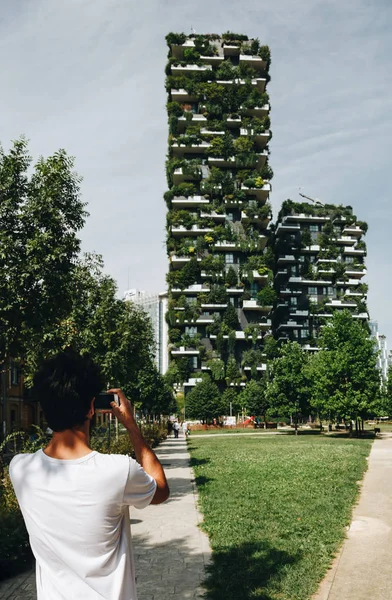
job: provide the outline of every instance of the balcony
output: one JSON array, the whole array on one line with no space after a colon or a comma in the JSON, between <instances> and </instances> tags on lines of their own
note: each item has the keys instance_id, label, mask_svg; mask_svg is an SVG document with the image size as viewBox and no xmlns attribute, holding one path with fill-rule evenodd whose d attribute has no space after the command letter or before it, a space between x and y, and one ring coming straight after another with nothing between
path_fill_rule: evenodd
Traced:
<instances>
[{"instance_id":1,"label":"balcony","mask_svg":"<svg viewBox=\"0 0 392 600\"><path fill-rule=\"evenodd\" d=\"M262 118L268 115L270 111L270 107L269 103L259 107L249 108L246 109L242 106L240 106L240 110L244 110L246 116L252 116L260 118Z\"/></svg>"},{"instance_id":2,"label":"balcony","mask_svg":"<svg viewBox=\"0 0 392 600\"><path fill-rule=\"evenodd\" d=\"M289 270L287 269L280 269L276 272L275 277L275 279L278 279L282 277L285 278L289 275Z\"/></svg>"},{"instance_id":3,"label":"balcony","mask_svg":"<svg viewBox=\"0 0 392 600\"><path fill-rule=\"evenodd\" d=\"M347 270L346 268L346 274L349 278L362 279L362 277L366 276L367 272L366 269L362 270L356 270L352 268L348 268Z\"/></svg>"},{"instance_id":4,"label":"balcony","mask_svg":"<svg viewBox=\"0 0 392 600\"><path fill-rule=\"evenodd\" d=\"M224 214L218 213L214 211L213 211L210 213L201 212L200 215L201 218L207 218L212 219L219 222L224 222L226 218L226 215Z\"/></svg>"},{"instance_id":5,"label":"balcony","mask_svg":"<svg viewBox=\"0 0 392 600\"><path fill-rule=\"evenodd\" d=\"M292 320L289 320L285 323L280 324L277 328L277 332L278 331L286 329L293 329L302 328L303 326L303 324Z\"/></svg>"},{"instance_id":6,"label":"balcony","mask_svg":"<svg viewBox=\"0 0 392 600\"><path fill-rule=\"evenodd\" d=\"M348 308L349 309L355 309L357 305L356 304L355 302L350 302L339 300L332 300L331 302L327 302L325 305L326 307L340 309Z\"/></svg>"},{"instance_id":7,"label":"balcony","mask_svg":"<svg viewBox=\"0 0 392 600\"><path fill-rule=\"evenodd\" d=\"M262 306L259 305L256 300L252 299L250 300L244 300L243 303L243 307L242 305L243 310L257 311L260 312L269 313L272 309L272 305Z\"/></svg>"},{"instance_id":8,"label":"balcony","mask_svg":"<svg viewBox=\"0 0 392 600\"><path fill-rule=\"evenodd\" d=\"M336 243L342 245L349 245L347 246L354 245L357 241L357 239L356 238L351 236L346 236L342 235L338 237L335 240Z\"/></svg>"},{"instance_id":9,"label":"balcony","mask_svg":"<svg viewBox=\"0 0 392 600\"><path fill-rule=\"evenodd\" d=\"M315 253L320 251L320 246L317 244L313 244L311 246L307 246L301 250L305 253Z\"/></svg>"},{"instance_id":10,"label":"balcony","mask_svg":"<svg viewBox=\"0 0 392 600\"><path fill-rule=\"evenodd\" d=\"M195 64L189 64L184 66L180 65L174 66L176 65L171 65L171 71L172 75L184 75L197 73L201 72L212 71L212 65L199 66Z\"/></svg>"},{"instance_id":11,"label":"balcony","mask_svg":"<svg viewBox=\"0 0 392 600\"><path fill-rule=\"evenodd\" d=\"M173 175L173 183L174 185L178 185L183 182L188 181L197 181L201 179L201 171L196 171L192 174L188 174L184 173L183 168L178 168L174 170Z\"/></svg>"},{"instance_id":12,"label":"balcony","mask_svg":"<svg viewBox=\"0 0 392 600\"><path fill-rule=\"evenodd\" d=\"M248 55L240 54L239 59L240 64L245 64L253 68L258 71L263 72L265 72L267 68L267 62L264 60L259 56Z\"/></svg>"},{"instance_id":13,"label":"balcony","mask_svg":"<svg viewBox=\"0 0 392 600\"><path fill-rule=\"evenodd\" d=\"M210 289L207 285L207 287L203 286L203 284L194 284L186 288L183 289L179 288L172 288L170 293L174 296L185 294L193 295L199 293L210 293Z\"/></svg>"},{"instance_id":14,"label":"balcony","mask_svg":"<svg viewBox=\"0 0 392 600\"><path fill-rule=\"evenodd\" d=\"M271 191L271 184L268 182L261 187L259 188L249 188L247 187L242 184L241 186L241 190L246 192L246 194L251 196L255 196L258 201L262 201L265 202L268 198Z\"/></svg>"},{"instance_id":15,"label":"balcony","mask_svg":"<svg viewBox=\"0 0 392 600\"><path fill-rule=\"evenodd\" d=\"M286 264L295 263L297 260L294 255L280 255L278 258L277 264L279 265Z\"/></svg>"},{"instance_id":16,"label":"balcony","mask_svg":"<svg viewBox=\"0 0 392 600\"><path fill-rule=\"evenodd\" d=\"M203 63L212 65L218 65L224 60L224 56L222 55L216 55L214 56L200 56L200 59Z\"/></svg>"},{"instance_id":17,"label":"balcony","mask_svg":"<svg viewBox=\"0 0 392 600\"><path fill-rule=\"evenodd\" d=\"M316 223L324 223L330 221L329 217L320 216L316 215L310 215L303 213L293 213L284 217L284 222L290 221Z\"/></svg>"},{"instance_id":18,"label":"balcony","mask_svg":"<svg viewBox=\"0 0 392 600\"><path fill-rule=\"evenodd\" d=\"M227 288L226 291L227 295L241 295L244 291L245 290L241 287L242 288Z\"/></svg>"},{"instance_id":19,"label":"balcony","mask_svg":"<svg viewBox=\"0 0 392 600\"><path fill-rule=\"evenodd\" d=\"M307 310L299 310L295 307L292 307L290 311L290 316L297 317L304 317L308 318L309 316L309 311Z\"/></svg>"},{"instance_id":20,"label":"balcony","mask_svg":"<svg viewBox=\"0 0 392 600\"><path fill-rule=\"evenodd\" d=\"M170 257L170 262L172 266L174 269L178 269L182 268L182 267L193 259L194 261L194 257L182 256L180 256L174 255ZM202 258L197 258L197 262L201 262Z\"/></svg>"},{"instance_id":21,"label":"balcony","mask_svg":"<svg viewBox=\"0 0 392 600\"><path fill-rule=\"evenodd\" d=\"M203 124L207 122L207 120L205 116L200 114L193 114L191 123L194 124ZM178 118L179 127L179 131L182 133L185 131L188 121L185 116L182 116Z\"/></svg>"},{"instance_id":22,"label":"balcony","mask_svg":"<svg viewBox=\"0 0 392 600\"><path fill-rule=\"evenodd\" d=\"M193 41L194 40L188 39L181 45L175 44L171 44L172 56L177 59L183 59L184 49L189 48L193 48L196 46L195 45Z\"/></svg>"},{"instance_id":23,"label":"balcony","mask_svg":"<svg viewBox=\"0 0 392 600\"><path fill-rule=\"evenodd\" d=\"M184 89L171 89L171 97L172 101L175 101L181 103L193 103L197 101L198 100L197 96L195 96L191 94Z\"/></svg>"},{"instance_id":24,"label":"balcony","mask_svg":"<svg viewBox=\"0 0 392 600\"><path fill-rule=\"evenodd\" d=\"M234 250L239 249L239 247L236 242L219 241L214 244L214 248L218 250L227 251L229 252Z\"/></svg>"},{"instance_id":25,"label":"balcony","mask_svg":"<svg viewBox=\"0 0 392 600\"><path fill-rule=\"evenodd\" d=\"M268 225L270 218L268 217L262 217L262 218L256 215L252 216L248 216L245 212L241 211L241 221L244 223L252 223L256 225L262 229L265 229Z\"/></svg>"},{"instance_id":26,"label":"balcony","mask_svg":"<svg viewBox=\"0 0 392 600\"><path fill-rule=\"evenodd\" d=\"M283 235L287 233L295 233L300 232L300 225L296 224L291 224L287 223L283 224L284 223L279 223L276 229L276 235Z\"/></svg>"},{"instance_id":27,"label":"balcony","mask_svg":"<svg viewBox=\"0 0 392 600\"><path fill-rule=\"evenodd\" d=\"M210 147L210 143L203 141L199 143L195 143L188 146L175 142L172 144L173 156L178 157L182 156L185 154L204 154L206 149Z\"/></svg>"},{"instance_id":28,"label":"balcony","mask_svg":"<svg viewBox=\"0 0 392 600\"><path fill-rule=\"evenodd\" d=\"M265 91L266 85L267 82L265 78L256 78L251 80L251 85L257 89L262 93L266 92ZM232 80L217 80L216 83L223 86L244 85L248 82L244 79L234 79Z\"/></svg>"},{"instance_id":29,"label":"balcony","mask_svg":"<svg viewBox=\"0 0 392 600\"><path fill-rule=\"evenodd\" d=\"M200 354L199 350L193 349L192 348L180 347L181 348L170 349L170 352L172 356L193 356L198 355Z\"/></svg>"},{"instance_id":30,"label":"balcony","mask_svg":"<svg viewBox=\"0 0 392 600\"><path fill-rule=\"evenodd\" d=\"M226 123L228 127L236 129L241 127L242 120L239 116L239 118L232 119L234 118L228 118L226 119Z\"/></svg>"},{"instance_id":31,"label":"balcony","mask_svg":"<svg viewBox=\"0 0 392 600\"><path fill-rule=\"evenodd\" d=\"M364 235L364 231L358 226L345 226L342 233L346 235L354 236L358 238Z\"/></svg>"},{"instance_id":32,"label":"balcony","mask_svg":"<svg viewBox=\"0 0 392 600\"><path fill-rule=\"evenodd\" d=\"M256 370L259 372L266 371L267 367L267 365L265 364L259 364L261 365L257 365ZM248 366L246 366L242 368L244 369L242 370L247 371L251 371L252 369L252 367Z\"/></svg>"},{"instance_id":33,"label":"balcony","mask_svg":"<svg viewBox=\"0 0 392 600\"><path fill-rule=\"evenodd\" d=\"M270 131L268 130L262 133L254 133L252 129L240 128L240 136L250 136L253 138L258 149L264 149L270 141L271 135Z\"/></svg>"},{"instance_id":34,"label":"balcony","mask_svg":"<svg viewBox=\"0 0 392 600\"><path fill-rule=\"evenodd\" d=\"M364 249L349 248L345 248L343 252L344 255L357 256L361 256L361 257L366 255L366 250Z\"/></svg>"},{"instance_id":35,"label":"balcony","mask_svg":"<svg viewBox=\"0 0 392 600\"><path fill-rule=\"evenodd\" d=\"M285 288L286 289L281 289L279 293L283 295L290 295L288 296L295 295L301 295L303 292L300 290L296 290Z\"/></svg>"},{"instance_id":36,"label":"balcony","mask_svg":"<svg viewBox=\"0 0 392 600\"><path fill-rule=\"evenodd\" d=\"M209 156L208 159L208 165L211 166L220 167L218 168L227 167L234 168L235 166L236 160L235 156L226 158Z\"/></svg>"},{"instance_id":37,"label":"balcony","mask_svg":"<svg viewBox=\"0 0 392 600\"><path fill-rule=\"evenodd\" d=\"M240 47L236 45L230 45L230 43L224 43L223 46L223 51L224 57L235 56L239 56L240 52Z\"/></svg>"},{"instance_id":38,"label":"balcony","mask_svg":"<svg viewBox=\"0 0 392 600\"><path fill-rule=\"evenodd\" d=\"M202 228L194 224L191 229L187 229L186 227L182 226L171 226L171 232L174 237L179 237L196 236L211 233L214 231L213 228Z\"/></svg>"},{"instance_id":39,"label":"balcony","mask_svg":"<svg viewBox=\"0 0 392 600\"><path fill-rule=\"evenodd\" d=\"M202 196L194 196L186 198L177 196L179 197L174 197L171 204L175 207L191 207L205 205L209 205L210 201Z\"/></svg>"},{"instance_id":40,"label":"balcony","mask_svg":"<svg viewBox=\"0 0 392 600\"><path fill-rule=\"evenodd\" d=\"M202 309L215 310L223 310L227 308L227 304L211 303L202 303L201 306Z\"/></svg>"}]
</instances>

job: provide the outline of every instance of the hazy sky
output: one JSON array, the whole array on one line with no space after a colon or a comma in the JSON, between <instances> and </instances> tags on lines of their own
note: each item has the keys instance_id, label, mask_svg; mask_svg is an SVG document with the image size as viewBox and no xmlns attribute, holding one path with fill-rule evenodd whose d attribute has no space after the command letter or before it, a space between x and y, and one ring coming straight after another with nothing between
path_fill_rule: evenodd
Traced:
<instances>
[{"instance_id":1,"label":"hazy sky","mask_svg":"<svg viewBox=\"0 0 392 600\"><path fill-rule=\"evenodd\" d=\"M369 304L371 317L379 322L380 332L387 334L392 348L392 317L389 304L392 294L389 269L392 246L392 210L390 206L392 131L392 5L389 0L234 0L145 0L0 0L0 140L5 148L22 133L29 137L32 156L47 155L61 147L76 158L76 169L84 178L82 190L90 215L82 236L84 250L102 253L108 271L117 281L121 293L129 286L156 292L165 289L166 256L165 247L165 205L162 196L166 188L164 166L167 149L167 126L165 110L164 69L168 52L164 38L169 31L190 33L191 26L199 33L233 31L245 33L270 45L272 54L270 93L273 136L270 161L275 173L271 198L275 216L281 202L289 197L299 201L298 189L327 203L351 204L359 219L367 221Z\"/></svg>"}]
</instances>

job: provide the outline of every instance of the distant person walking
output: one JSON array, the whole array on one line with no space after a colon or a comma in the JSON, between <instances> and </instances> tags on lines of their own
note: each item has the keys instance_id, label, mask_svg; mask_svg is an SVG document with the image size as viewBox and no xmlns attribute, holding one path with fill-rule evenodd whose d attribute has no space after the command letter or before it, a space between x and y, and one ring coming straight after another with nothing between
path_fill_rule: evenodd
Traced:
<instances>
[{"instance_id":1,"label":"distant person walking","mask_svg":"<svg viewBox=\"0 0 392 600\"><path fill-rule=\"evenodd\" d=\"M179 433L180 427L178 421L176 420L173 425L174 435L175 438L177 438L179 437Z\"/></svg>"}]
</instances>

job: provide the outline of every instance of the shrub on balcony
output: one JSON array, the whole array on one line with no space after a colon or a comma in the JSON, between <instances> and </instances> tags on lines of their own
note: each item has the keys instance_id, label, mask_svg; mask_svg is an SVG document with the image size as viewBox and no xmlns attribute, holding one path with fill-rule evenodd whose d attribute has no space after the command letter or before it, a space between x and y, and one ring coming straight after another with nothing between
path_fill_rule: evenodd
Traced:
<instances>
[{"instance_id":1,"label":"shrub on balcony","mask_svg":"<svg viewBox=\"0 0 392 600\"><path fill-rule=\"evenodd\" d=\"M239 329L240 329L240 324L239 322L237 310L232 304L228 304L223 316L223 323L224 323L228 326L230 330L234 330L235 331Z\"/></svg>"},{"instance_id":2,"label":"shrub on balcony","mask_svg":"<svg viewBox=\"0 0 392 600\"><path fill-rule=\"evenodd\" d=\"M277 296L275 290L270 286L268 285L263 288L257 293L257 304L262 307L267 306L271 306L273 305L275 301Z\"/></svg>"},{"instance_id":3,"label":"shrub on balcony","mask_svg":"<svg viewBox=\"0 0 392 600\"><path fill-rule=\"evenodd\" d=\"M216 78L218 81L221 80L227 81L236 78L238 75L238 70L233 65L229 58L222 62L218 68L216 72Z\"/></svg>"},{"instance_id":4,"label":"shrub on balcony","mask_svg":"<svg viewBox=\"0 0 392 600\"><path fill-rule=\"evenodd\" d=\"M234 142L234 150L236 154L241 153L253 152L254 150L254 142L252 138L244 136L239 136Z\"/></svg>"},{"instance_id":5,"label":"shrub on balcony","mask_svg":"<svg viewBox=\"0 0 392 600\"><path fill-rule=\"evenodd\" d=\"M178 102L174 101L169 101L166 106L168 115L171 116L182 117L184 112L182 107Z\"/></svg>"},{"instance_id":6,"label":"shrub on balcony","mask_svg":"<svg viewBox=\"0 0 392 600\"><path fill-rule=\"evenodd\" d=\"M241 382L242 376L237 364L235 358L231 356L228 359L226 366L226 382L228 386L231 383L238 384Z\"/></svg>"},{"instance_id":7,"label":"shrub on balcony","mask_svg":"<svg viewBox=\"0 0 392 600\"><path fill-rule=\"evenodd\" d=\"M262 188L265 184L264 180L260 177L255 177L247 179L243 182L244 186L251 189L258 189Z\"/></svg>"},{"instance_id":8,"label":"shrub on balcony","mask_svg":"<svg viewBox=\"0 0 392 600\"><path fill-rule=\"evenodd\" d=\"M226 284L227 284L229 288L234 288L237 286L238 282L238 277L237 273L233 267L234 266L230 266L226 274L225 278Z\"/></svg>"},{"instance_id":9,"label":"shrub on balcony","mask_svg":"<svg viewBox=\"0 0 392 600\"><path fill-rule=\"evenodd\" d=\"M205 257L204 257L200 263L201 270L206 272L208 275L217 276L221 274L224 268L225 263L223 255L215 256L209 254Z\"/></svg>"},{"instance_id":10,"label":"shrub on balcony","mask_svg":"<svg viewBox=\"0 0 392 600\"><path fill-rule=\"evenodd\" d=\"M310 231L307 229L303 229L305 230L301 231L301 243L302 247L308 247L312 245L312 237Z\"/></svg>"},{"instance_id":11,"label":"shrub on balcony","mask_svg":"<svg viewBox=\"0 0 392 600\"><path fill-rule=\"evenodd\" d=\"M269 46L265 45L264 45L259 48L258 54L262 60L266 61L268 66L270 65L271 59L271 54Z\"/></svg>"},{"instance_id":12,"label":"shrub on balcony","mask_svg":"<svg viewBox=\"0 0 392 600\"><path fill-rule=\"evenodd\" d=\"M197 191L197 189L195 185L191 183L186 182L182 182L177 186L172 187L173 197L174 197L178 196L187 198L196 195Z\"/></svg>"},{"instance_id":13,"label":"shrub on balcony","mask_svg":"<svg viewBox=\"0 0 392 600\"><path fill-rule=\"evenodd\" d=\"M244 330L245 338L248 342L250 338L253 346L256 346L260 332L260 328L258 324L254 323L256 324L251 324L247 326Z\"/></svg>"},{"instance_id":14,"label":"shrub on balcony","mask_svg":"<svg viewBox=\"0 0 392 600\"><path fill-rule=\"evenodd\" d=\"M262 93L257 89L253 89L243 103L243 107L246 109L253 109L257 107L261 107L269 103L269 96L267 92Z\"/></svg>"},{"instance_id":15,"label":"shrub on balcony","mask_svg":"<svg viewBox=\"0 0 392 600\"><path fill-rule=\"evenodd\" d=\"M213 304L225 304L227 301L227 294L226 289L224 286L220 285L212 285L210 289L206 303Z\"/></svg>"},{"instance_id":16,"label":"shrub on balcony","mask_svg":"<svg viewBox=\"0 0 392 600\"><path fill-rule=\"evenodd\" d=\"M225 42L232 41L248 41L249 39L247 35L235 33L228 31L222 34L222 38Z\"/></svg>"},{"instance_id":17,"label":"shrub on balcony","mask_svg":"<svg viewBox=\"0 0 392 600\"><path fill-rule=\"evenodd\" d=\"M190 212L186 210L173 210L167 214L168 223L175 227L184 226L186 229L190 230L195 223L195 219L194 215Z\"/></svg>"},{"instance_id":18,"label":"shrub on balcony","mask_svg":"<svg viewBox=\"0 0 392 600\"><path fill-rule=\"evenodd\" d=\"M210 369L213 380L217 381L221 381L224 379L225 375L225 365L223 361L219 358L212 358L207 361L206 366Z\"/></svg>"},{"instance_id":19,"label":"shrub on balcony","mask_svg":"<svg viewBox=\"0 0 392 600\"><path fill-rule=\"evenodd\" d=\"M184 49L183 56L184 56L184 60L187 64L191 64L200 63L200 54L196 49L192 47L189 47Z\"/></svg>"},{"instance_id":20,"label":"shrub on balcony","mask_svg":"<svg viewBox=\"0 0 392 600\"><path fill-rule=\"evenodd\" d=\"M251 367L251 374L254 378L257 374L257 366L262 365L263 358L261 350L255 349L251 349L249 350L245 350L242 355L242 359L241 363L243 367Z\"/></svg>"},{"instance_id":21,"label":"shrub on balcony","mask_svg":"<svg viewBox=\"0 0 392 600\"><path fill-rule=\"evenodd\" d=\"M187 36L183 33L178 33L170 32L170 33L166 35L165 39L170 49L172 45L180 45L184 44L187 38Z\"/></svg>"},{"instance_id":22,"label":"shrub on balcony","mask_svg":"<svg viewBox=\"0 0 392 600\"><path fill-rule=\"evenodd\" d=\"M172 328L170 329L169 330L169 342L174 344L175 343L180 341L181 339L181 331L180 329Z\"/></svg>"},{"instance_id":23,"label":"shrub on balcony","mask_svg":"<svg viewBox=\"0 0 392 600\"><path fill-rule=\"evenodd\" d=\"M358 221L353 225L356 225L361 228L364 233L366 234L368 230L368 224L366 222L362 221Z\"/></svg>"}]
</instances>

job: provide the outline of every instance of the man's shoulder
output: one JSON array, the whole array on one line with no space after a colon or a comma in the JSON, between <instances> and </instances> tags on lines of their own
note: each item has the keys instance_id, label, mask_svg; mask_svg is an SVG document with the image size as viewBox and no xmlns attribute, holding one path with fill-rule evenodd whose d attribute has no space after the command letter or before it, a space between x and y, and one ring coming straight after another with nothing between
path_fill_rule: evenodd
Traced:
<instances>
[{"instance_id":1,"label":"man's shoulder","mask_svg":"<svg viewBox=\"0 0 392 600\"><path fill-rule=\"evenodd\" d=\"M24 453L16 454L11 460L9 465L9 469L10 475L19 469L24 467L25 465L29 464L33 461L38 458L41 451L39 450L34 453Z\"/></svg>"}]
</instances>

